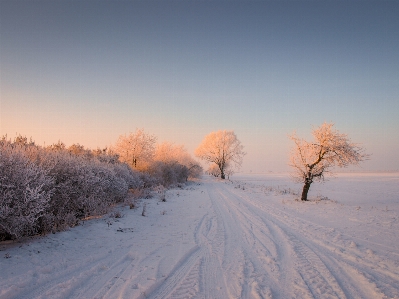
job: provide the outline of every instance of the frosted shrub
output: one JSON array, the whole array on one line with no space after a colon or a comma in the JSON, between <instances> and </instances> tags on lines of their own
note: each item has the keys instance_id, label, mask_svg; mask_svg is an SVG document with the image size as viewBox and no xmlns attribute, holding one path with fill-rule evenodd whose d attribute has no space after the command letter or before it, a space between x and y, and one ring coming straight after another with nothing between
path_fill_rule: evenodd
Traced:
<instances>
[{"instance_id":1,"label":"frosted shrub","mask_svg":"<svg viewBox=\"0 0 399 299\"><path fill-rule=\"evenodd\" d=\"M179 164L175 164L173 165L176 181L176 183L181 183L187 181L189 174L189 169L184 165Z\"/></svg>"},{"instance_id":2,"label":"frosted shrub","mask_svg":"<svg viewBox=\"0 0 399 299\"><path fill-rule=\"evenodd\" d=\"M142 182L142 188L146 189L149 188L156 186L159 184L159 180L153 175L149 173L145 172L140 172L140 179Z\"/></svg>"},{"instance_id":3,"label":"frosted shrub","mask_svg":"<svg viewBox=\"0 0 399 299\"><path fill-rule=\"evenodd\" d=\"M134 170L124 163L117 163L111 165L116 176L124 180L127 184L129 189L133 189L142 188L144 187L144 181L140 172Z\"/></svg>"},{"instance_id":4,"label":"frosted shrub","mask_svg":"<svg viewBox=\"0 0 399 299\"><path fill-rule=\"evenodd\" d=\"M184 182L187 180L189 171L187 167L176 162L167 163L158 161L152 164L148 172L157 180L159 184L166 186L174 185L175 184Z\"/></svg>"},{"instance_id":5,"label":"frosted shrub","mask_svg":"<svg viewBox=\"0 0 399 299\"><path fill-rule=\"evenodd\" d=\"M87 189L87 185L91 183L84 181L88 179L87 172L81 158L75 157L63 151L57 151L47 157L46 164L48 165L50 174L54 179L55 187L48 211L48 216L53 223L53 227L56 231L67 227L75 225L79 216L84 216L84 202L89 200L90 195L85 192Z\"/></svg>"},{"instance_id":6,"label":"frosted shrub","mask_svg":"<svg viewBox=\"0 0 399 299\"><path fill-rule=\"evenodd\" d=\"M49 214L53 217L54 225L56 229L63 229L69 226L74 226L80 218L106 213L109 206L124 199L127 195L129 183L125 179L133 180L132 176L123 177L115 172L115 165L103 163L95 159L87 159L87 157L73 155L65 151L59 151L54 153L48 158L46 162L51 168L48 172L54 177L55 183L54 193L50 202Z\"/></svg>"},{"instance_id":7,"label":"frosted shrub","mask_svg":"<svg viewBox=\"0 0 399 299\"><path fill-rule=\"evenodd\" d=\"M88 174L90 178L89 182L92 184L88 188L89 193L97 196L101 201L110 203L119 202L125 198L129 188L128 183L121 177L117 176L112 165L101 164L97 161L93 161L87 166L90 167Z\"/></svg>"},{"instance_id":8,"label":"frosted shrub","mask_svg":"<svg viewBox=\"0 0 399 299\"><path fill-rule=\"evenodd\" d=\"M203 168L198 164L194 163L190 163L188 166L188 177L191 178L200 178L203 172Z\"/></svg>"},{"instance_id":9,"label":"frosted shrub","mask_svg":"<svg viewBox=\"0 0 399 299\"><path fill-rule=\"evenodd\" d=\"M53 181L44 169L30 161L25 154L25 148L17 144L12 145L3 141L0 145L0 240L8 238L15 239L28 235L34 234L40 230L39 225L39 218L43 216L48 206L53 189L52 188Z\"/></svg>"}]
</instances>

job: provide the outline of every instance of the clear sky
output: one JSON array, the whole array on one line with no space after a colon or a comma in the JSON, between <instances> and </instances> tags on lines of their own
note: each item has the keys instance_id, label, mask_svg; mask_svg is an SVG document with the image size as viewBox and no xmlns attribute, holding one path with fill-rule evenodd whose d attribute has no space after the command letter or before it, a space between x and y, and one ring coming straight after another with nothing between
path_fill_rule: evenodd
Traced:
<instances>
[{"instance_id":1,"label":"clear sky","mask_svg":"<svg viewBox=\"0 0 399 299\"><path fill-rule=\"evenodd\" d=\"M38 1L0 0L0 134L13 138L18 133L31 137L39 144L49 145L60 140L68 145L78 143L90 148L103 147L115 143L119 135L141 128L157 136L159 141L169 141L185 145L191 154L206 134L219 129L234 130L247 151L242 170L255 172L286 171L291 142L288 137L293 131L309 139L312 127L325 122L333 122L338 130L349 135L353 141L361 143L372 156L358 171L386 171L399 170L399 1L139 1L76 1L72 0Z\"/></svg>"}]
</instances>

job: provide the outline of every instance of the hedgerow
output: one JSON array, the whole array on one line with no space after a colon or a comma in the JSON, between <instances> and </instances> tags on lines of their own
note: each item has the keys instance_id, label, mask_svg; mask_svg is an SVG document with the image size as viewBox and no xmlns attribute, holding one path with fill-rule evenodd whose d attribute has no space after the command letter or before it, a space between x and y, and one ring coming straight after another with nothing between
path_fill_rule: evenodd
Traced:
<instances>
[{"instance_id":1,"label":"hedgerow","mask_svg":"<svg viewBox=\"0 0 399 299\"><path fill-rule=\"evenodd\" d=\"M78 224L80 219L107 213L110 207L126 199L129 191L149 188L161 185L165 187L179 183L185 182L190 174L189 168L177 162L169 163L153 161L145 172L136 171L126 163L119 160L119 156L110 151L104 150L89 150L78 144L73 145L67 148L62 142L46 147L37 146L33 141L21 136L16 137L13 142L5 136L0 141L0 240L13 239L18 239L25 236L60 231Z\"/></svg>"}]
</instances>

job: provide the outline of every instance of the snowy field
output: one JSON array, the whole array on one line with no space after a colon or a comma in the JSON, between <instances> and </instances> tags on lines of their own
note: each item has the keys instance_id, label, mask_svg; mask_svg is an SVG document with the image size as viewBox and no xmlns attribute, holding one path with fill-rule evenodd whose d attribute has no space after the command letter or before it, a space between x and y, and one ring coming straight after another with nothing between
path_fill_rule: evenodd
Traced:
<instances>
[{"instance_id":1,"label":"snowy field","mask_svg":"<svg viewBox=\"0 0 399 299\"><path fill-rule=\"evenodd\" d=\"M301 185L292 183L287 175L235 175L232 181L221 181L205 175L202 180L188 184L181 189L167 190L165 203L155 197L141 201L139 208L118 207L113 213L98 219L87 220L79 226L64 232L17 242L0 242L0 298L221 298L399 298L399 173L393 174L342 174L323 184L312 184L309 196L312 201L305 203L296 201L293 193L301 191ZM146 203L146 217L140 216ZM116 210L123 215L116 219Z\"/></svg>"}]
</instances>

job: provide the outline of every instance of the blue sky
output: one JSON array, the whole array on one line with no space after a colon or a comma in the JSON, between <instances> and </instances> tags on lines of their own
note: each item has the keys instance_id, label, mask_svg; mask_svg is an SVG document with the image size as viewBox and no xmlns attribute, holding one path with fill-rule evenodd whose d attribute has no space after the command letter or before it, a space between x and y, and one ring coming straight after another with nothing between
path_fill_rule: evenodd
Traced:
<instances>
[{"instance_id":1,"label":"blue sky","mask_svg":"<svg viewBox=\"0 0 399 299\"><path fill-rule=\"evenodd\" d=\"M349 135L353 141L361 143L372 156L358 171L399 171L399 2L395 1L110 1L12 1L0 0L0 134L14 137L16 133L31 136L39 144L50 144L61 140L68 145L79 143L91 148L102 147L115 143L119 135L142 128L158 137L159 141L169 141L185 145L191 154L206 134L219 129L234 130L245 147L244 171L262 172L286 170L291 142L287 136L294 131L309 139L312 126L317 126L325 121L334 122L337 129Z\"/></svg>"}]
</instances>

